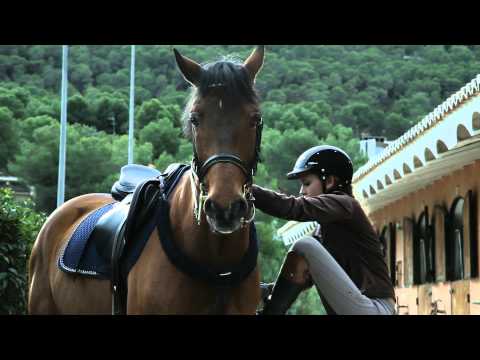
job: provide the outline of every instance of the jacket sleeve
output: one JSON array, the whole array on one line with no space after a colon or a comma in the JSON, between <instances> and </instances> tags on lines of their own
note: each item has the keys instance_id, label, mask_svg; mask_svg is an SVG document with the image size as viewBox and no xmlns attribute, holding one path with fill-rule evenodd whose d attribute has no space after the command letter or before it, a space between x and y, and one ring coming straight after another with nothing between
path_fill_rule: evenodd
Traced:
<instances>
[{"instance_id":1,"label":"jacket sleeve","mask_svg":"<svg viewBox=\"0 0 480 360\"><path fill-rule=\"evenodd\" d=\"M301 196L297 197L284 195L255 185L253 185L252 192L255 199L255 206L262 211L270 215L287 220L302 221L316 221L320 223L325 223L334 222L351 219L353 211L353 199L347 195L333 194L326 194L312 197L308 196Z\"/></svg>"}]
</instances>

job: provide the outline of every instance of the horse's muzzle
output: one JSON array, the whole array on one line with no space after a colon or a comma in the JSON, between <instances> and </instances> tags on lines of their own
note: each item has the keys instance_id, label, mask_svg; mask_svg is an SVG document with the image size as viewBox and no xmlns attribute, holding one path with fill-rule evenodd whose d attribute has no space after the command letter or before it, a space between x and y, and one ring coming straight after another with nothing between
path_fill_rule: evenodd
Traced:
<instances>
[{"instance_id":1,"label":"horse's muzzle","mask_svg":"<svg viewBox=\"0 0 480 360\"><path fill-rule=\"evenodd\" d=\"M205 201L204 209L207 217L208 222L215 232L226 234L231 233L239 229L242 225L242 220L246 217L248 209L248 202L242 197L230 203L227 209L221 206L213 200L209 198Z\"/></svg>"}]
</instances>

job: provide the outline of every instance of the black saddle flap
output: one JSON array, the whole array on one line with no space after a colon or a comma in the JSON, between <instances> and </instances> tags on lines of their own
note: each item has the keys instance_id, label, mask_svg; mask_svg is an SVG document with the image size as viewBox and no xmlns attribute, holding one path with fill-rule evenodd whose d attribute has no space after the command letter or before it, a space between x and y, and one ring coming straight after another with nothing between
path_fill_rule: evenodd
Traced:
<instances>
[{"instance_id":1,"label":"black saddle flap","mask_svg":"<svg viewBox=\"0 0 480 360\"><path fill-rule=\"evenodd\" d=\"M115 239L123 237L120 235L124 230L125 224L129 211L129 206L124 203L120 203L113 209L102 216L97 222L89 240L89 246L95 246L98 254L104 261L104 264L109 267L103 271L108 275L113 270L110 268Z\"/></svg>"}]
</instances>

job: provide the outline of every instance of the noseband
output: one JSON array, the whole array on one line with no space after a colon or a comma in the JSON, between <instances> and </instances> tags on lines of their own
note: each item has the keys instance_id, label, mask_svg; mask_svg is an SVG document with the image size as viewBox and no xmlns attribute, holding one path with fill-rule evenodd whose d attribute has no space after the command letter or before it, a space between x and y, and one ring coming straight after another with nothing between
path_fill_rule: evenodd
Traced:
<instances>
[{"instance_id":1,"label":"noseband","mask_svg":"<svg viewBox=\"0 0 480 360\"><path fill-rule=\"evenodd\" d=\"M204 179L209 169L216 164L221 163L229 163L235 165L242 171L246 178L243 188L243 197L247 202L251 210L249 216L241 219L242 228L251 222L255 216L255 212L254 199L251 188L253 183L253 177L256 173L257 169L257 165L260 160L260 148L263 125L263 121L261 120L257 123L256 134L255 155L253 161L248 165L237 156L232 154L228 154L224 153L216 154L210 157L203 163L199 160L196 148L195 135L195 131L192 131L193 156L191 170L193 184L198 185L200 191L195 187L197 193L195 199L194 216L198 225L201 225L201 214L204 209L205 202L207 198L207 190L204 184Z\"/></svg>"},{"instance_id":2,"label":"noseband","mask_svg":"<svg viewBox=\"0 0 480 360\"><path fill-rule=\"evenodd\" d=\"M218 163L230 163L240 168L245 175L247 179L243 187L243 196L244 198L250 206L251 210L250 215L248 219L242 218L241 222L243 227L251 222L255 215L255 207L253 202L254 198L251 191L251 187L253 182L253 178L254 173L253 169L249 172L241 159L234 155L226 154L218 154L212 156L199 166L194 157L192 163L191 172L194 182L199 184L200 191L197 192L195 208L194 209L194 215L198 225L201 225L201 214L204 209L205 202L208 195L203 181L209 169L214 165Z\"/></svg>"}]
</instances>

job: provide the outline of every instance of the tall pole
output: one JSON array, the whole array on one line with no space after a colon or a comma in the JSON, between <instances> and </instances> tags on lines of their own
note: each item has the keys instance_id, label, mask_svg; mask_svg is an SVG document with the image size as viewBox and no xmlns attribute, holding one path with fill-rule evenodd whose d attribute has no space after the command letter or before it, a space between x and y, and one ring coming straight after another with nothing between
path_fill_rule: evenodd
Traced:
<instances>
[{"instance_id":1,"label":"tall pole","mask_svg":"<svg viewBox=\"0 0 480 360\"><path fill-rule=\"evenodd\" d=\"M61 118L60 135L59 158L58 177L57 200L57 207L63 204L65 195L65 174L66 152L66 144L67 122L67 98L68 76L68 46L64 45L62 48L62 70L61 93Z\"/></svg>"},{"instance_id":2,"label":"tall pole","mask_svg":"<svg viewBox=\"0 0 480 360\"><path fill-rule=\"evenodd\" d=\"M128 154L128 164L132 164L134 161L133 154L134 156L133 148L134 150L134 92L135 70L135 45L131 45L131 53L130 86L130 93L129 116L129 131Z\"/></svg>"}]
</instances>

